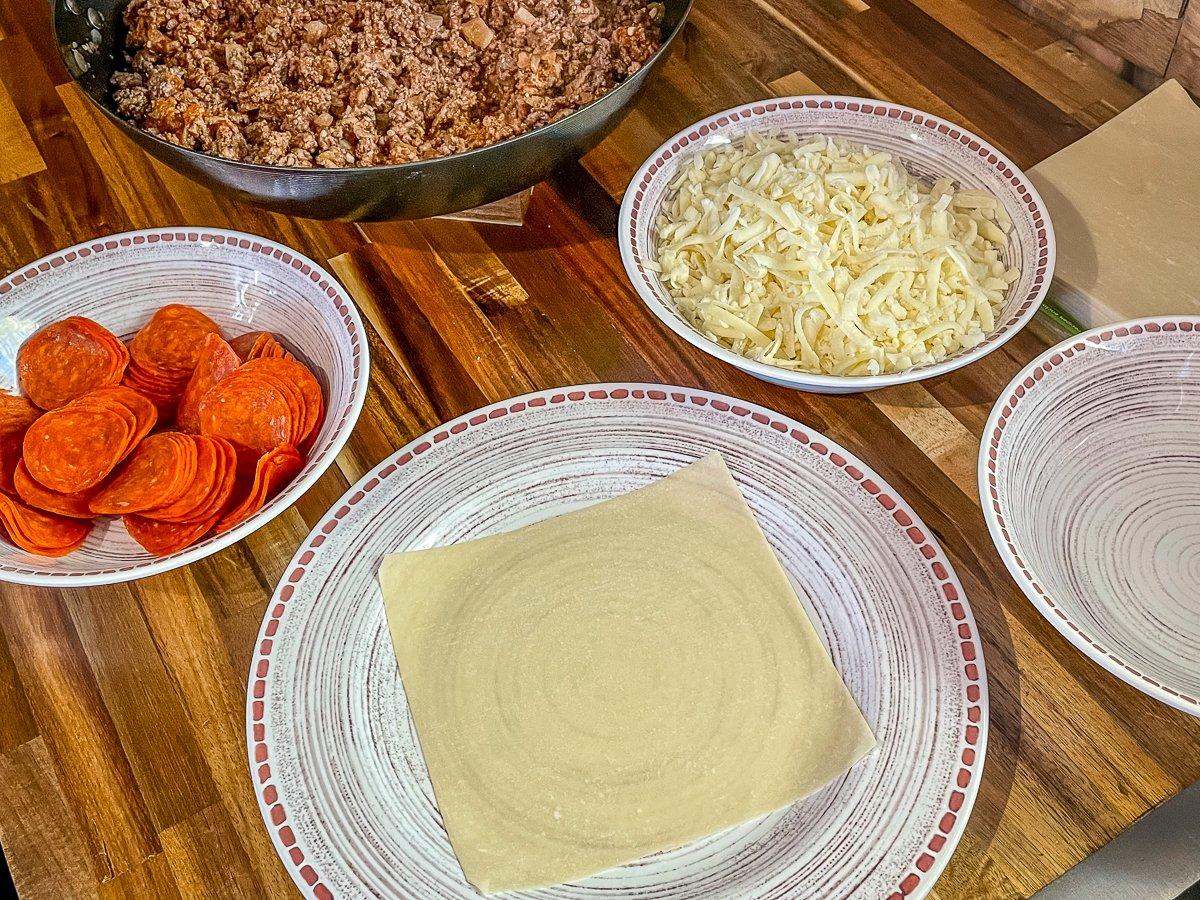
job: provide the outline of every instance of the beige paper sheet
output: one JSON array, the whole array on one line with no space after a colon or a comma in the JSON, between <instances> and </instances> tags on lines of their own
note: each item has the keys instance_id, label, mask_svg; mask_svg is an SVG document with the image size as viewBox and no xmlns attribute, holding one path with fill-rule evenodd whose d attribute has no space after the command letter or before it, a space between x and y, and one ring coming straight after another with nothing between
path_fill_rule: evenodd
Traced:
<instances>
[{"instance_id":1,"label":"beige paper sheet","mask_svg":"<svg viewBox=\"0 0 1200 900\"><path fill-rule=\"evenodd\" d=\"M846 771L874 746L872 734L833 665L720 456L716 454L625 496L512 532L444 548L388 555L379 575L401 676L445 826L466 878L485 893L567 882L684 843L790 804Z\"/></svg>"},{"instance_id":2,"label":"beige paper sheet","mask_svg":"<svg viewBox=\"0 0 1200 900\"><path fill-rule=\"evenodd\" d=\"M1035 166L1028 174L1048 205L1057 240L1057 263L1050 298L1086 328L1139 316L1200 313L1200 293L1195 290L1197 275L1196 254L1200 238L1200 110L1179 83L1171 80L1085 137Z\"/></svg>"}]
</instances>

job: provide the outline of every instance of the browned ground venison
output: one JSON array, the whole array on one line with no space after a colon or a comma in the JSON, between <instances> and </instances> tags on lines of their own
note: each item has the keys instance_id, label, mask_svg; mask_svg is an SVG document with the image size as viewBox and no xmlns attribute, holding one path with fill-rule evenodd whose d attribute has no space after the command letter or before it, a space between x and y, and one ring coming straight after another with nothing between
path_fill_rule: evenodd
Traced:
<instances>
[{"instance_id":1,"label":"browned ground venison","mask_svg":"<svg viewBox=\"0 0 1200 900\"><path fill-rule=\"evenodd\" d=\"M173 143L237 160L297 167L372 166L442 156L500 141L560 118L595 99L638 70L660 44L661 4L636 0L137 0L127 7L129 69L113 76L117 110L142 128Z\"/></svg>"}]
</instances>

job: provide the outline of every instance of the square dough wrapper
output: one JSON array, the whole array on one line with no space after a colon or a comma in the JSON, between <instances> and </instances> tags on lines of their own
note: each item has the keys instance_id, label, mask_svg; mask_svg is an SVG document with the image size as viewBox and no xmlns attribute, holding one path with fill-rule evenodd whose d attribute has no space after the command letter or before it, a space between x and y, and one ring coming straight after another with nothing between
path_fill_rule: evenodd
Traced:
<instances>
[{"instance_id":1,"label":"square dough wrapper","mask_svg":"<svg viewBox=\"0 0 1200 900\"><path fill-rule=\"evenodd\" d=\"M1170 80L1083 138L1033 167L1028 174L1049 208L1058 248L1051 297L1085 328L1141 316L1200 313L1200 301L1194 289L1194 256L1200 240L1200 181L1200 111L1181 85Z\"/></svg>"},{"instance_id":2,"label":"square dough wrapper","mask_svg":"<svg viewBox=\"0 0 1200 900\"><path fill-rule=\"evenodd\" d=\"M845 686L720 456L715 453L640 490L511 532L447 547L387 555L379 573L387 616L417 735L451 844L469 882L487 893L568 882L704 836L790 804L845 772L875 745L871 731Z\"/></svg>"}]
</instances>

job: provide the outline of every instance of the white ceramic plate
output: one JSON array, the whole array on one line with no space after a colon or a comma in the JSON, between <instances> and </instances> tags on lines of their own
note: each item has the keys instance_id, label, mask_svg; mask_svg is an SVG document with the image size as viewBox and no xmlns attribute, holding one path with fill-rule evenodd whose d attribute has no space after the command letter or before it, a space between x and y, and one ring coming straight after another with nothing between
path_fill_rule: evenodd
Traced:
<instances>
[{"instance_id":1,"label":"white ceramic plate","mask_svg":"<svg viewBox=\"0 0 1200 900\"><path fill-rule=\"evenodd\" d=\"M1200 468L1200 317L1168 317L1139 320L1098 328L1061 343L1028 365L999 397L987 425L979 463L980 490L990 532L1013 577L1040 612L1083 653L1139 690L1194 715L1200 715Z\"/></svg>"},{"instance_id":2,"label":"white ceramic plate","mask_svg":"<svg viewBox=\"0 0 1200 900\"><path fill-rule=\"evenodd\" d=\"M1036 312L1048 289L1055 262L1055 242L1049 214L1040 196L1019 168L986 141L957 125L919 110L881 101L847 96L797 96L760 101L717 113L679 132L654 152L633 177L623 199L617 228L623 265L638 294L656 316L675 333L704 352L764 380L789 387L824 393L842 393L869 390L938 376L977 360L1010 339ZM961 186L987 189L1000 199L1014 224L1004 261L1021 269L1021 277L1010 287L991 334L977 346L938 363L895 374L872 376L838 376L792 371L741 357L705 337L679 314L659 276L642 265L642 260L656 258L656 220L670 184L682 164L708 147L737 139L752 131L776 131L800 134L823 133L891 152L913 173L929 181L948 176Z\"/></svg>"},{"instance_id":3,"label":"white ceramic plate","mask_svg":"<svg viewBox=\"0 0 1200 900\"><path fill-rule=\"evenodd\" d=\"M228 338L249 330L272 330L317 375L326 399L326 417L302 471L276 498L238 527L166 557L153 557L131 539L118 518L101 518L81 547L67 556L51 559L30 555L0 538L0 581L68 587L124 582L160 573L197 561L246 537L289 507L320 477L346 442L361 410L367 387L369 361L366 335L352 300L333 277L313 261L288 248L261 237L224 230L176 228L122 233L70 247L21 268L0 282L0 317L14 316L41 326L72 315L88 316L122 338L128 338L160 307L172 302L192 305L215 320Z\"/></svg>"},{"instance_id":4,"label":"white ceramic plate","mask_svg":"<svg viewBox=\"0 0 1200 900\"><path fill-rule=\"evenodd\" d=\"M251 667L246 728L252 777L265 821L283 861L306 897L472 898L442 828L405 700L375 578L380 559L388 551L448 544L520 526L637 488L719 449L805 603L810 616L878 739L879 748L843 777L792 808L570 885L520 894L530 898L803 898L921 896L934 883L964 828L981 775L987 728L986 677L975 622L948 560L909 506L863 464L815 432L770 410L699 390L632 384L568 388L530 394L462 416L413 442L377 467L343 497L299 549L268 610Z\"/></svg>"}]
</instances>

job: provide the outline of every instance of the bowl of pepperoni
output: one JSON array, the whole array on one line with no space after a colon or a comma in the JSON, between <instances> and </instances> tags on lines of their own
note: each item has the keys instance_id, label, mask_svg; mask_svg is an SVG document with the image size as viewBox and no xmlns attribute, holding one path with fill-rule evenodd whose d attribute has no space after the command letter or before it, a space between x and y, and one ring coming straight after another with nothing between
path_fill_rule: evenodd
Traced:
<instances>
[{"instance_id":1,"label":"bowl of pepperoni","mask_svg":"<svg viewBox=\"0 0 1200 900\"><path fill-rule=\"evenodd\" d=\"M364 329L350 296L327 271L295 251L261 237L216 229L157 229L115 235L76 245L24 266L0 282L0 581L68 587L131 581L192 563L237 542L287 509L329 467L349 436L365 399L369 361Z\"/></svg>"}]
</instances>

